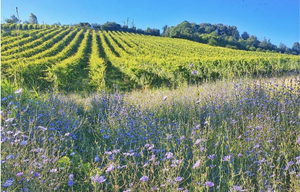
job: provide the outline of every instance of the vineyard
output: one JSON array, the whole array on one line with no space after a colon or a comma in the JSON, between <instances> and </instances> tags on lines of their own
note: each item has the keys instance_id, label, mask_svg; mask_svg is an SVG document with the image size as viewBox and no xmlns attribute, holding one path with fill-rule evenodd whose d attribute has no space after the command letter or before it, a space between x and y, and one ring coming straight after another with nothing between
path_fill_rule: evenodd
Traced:
<instances>
[{"instance_id":1,"label":"vineyard","mask_svg":"<svg viewBox=\"0 0 300 192\"><path fill-rule=\"evenodd\" d=\"M72 27L62 27L48 26L48 28L21 30L14 29L10 35L2 36L1 57L2 77L16 83L22 83L27 86L42 89L50 87L60 90L102 90L117 86L123 90L129 90L135 88L142 88L166 86L175 87L182 84L189 84L218 79L230 79L234 77L249 76L261 74L274 74L282 72L300 70L299 56L276 53L243 51L211 46L181 39L151 36L115 31L97 31L90 29L80 29Z\"/></svg>"},{"instance_id":2,"label":"vineyard","mask_svg":"<svg viewBox=\"0 0 300 192\"><path fill-rule=\"evenodd\" d=\"M2 27L1 43L1 188L5 191L107 191L126 192L135 191L230 192L245 191L249 192L264 191L300 191L300 60L299 56L277 53L244 51L211 46L183 39L153 36L117 31L105 31L64 26L22 25L22 29L17 30L16 24L9 29Z\"/></svg>"}]
</instances>

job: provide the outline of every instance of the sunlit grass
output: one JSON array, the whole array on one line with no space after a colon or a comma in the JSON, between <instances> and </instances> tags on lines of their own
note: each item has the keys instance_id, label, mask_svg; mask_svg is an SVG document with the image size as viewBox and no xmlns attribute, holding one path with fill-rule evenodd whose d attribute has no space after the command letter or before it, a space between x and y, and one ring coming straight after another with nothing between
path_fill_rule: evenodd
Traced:
<instances>
[{"instance_id":1,"label":"sunlit grass","mask_svg":"<svg viewBox=\"0 0 300 192\"><path fill-rule=\"evenodd\" d=\"M83 97L79 95L60 95L52 94L32 100L28 99L24 91L1 96L3 117L1 127L1 183L4 191L115 191L260 191L300 191L300 77L296 75L281 78L240 79L233 82L220 81L187 87L182 87L175 90L159 90L137 91L130 93L98 93Z\"/></svg>"}]
</instances>

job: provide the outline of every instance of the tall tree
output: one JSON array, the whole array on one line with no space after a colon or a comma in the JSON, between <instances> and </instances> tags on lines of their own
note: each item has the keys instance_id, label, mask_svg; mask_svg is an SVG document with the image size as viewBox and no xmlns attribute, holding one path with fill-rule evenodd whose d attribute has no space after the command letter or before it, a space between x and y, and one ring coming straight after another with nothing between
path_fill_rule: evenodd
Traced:
<instances>
[{"instance_id":1,"label":"tall tree","mask_svg":"<svg viewBox=\"0 0 300 192\"><path fill-rule=\"evenodd\" d=\"M243 33L241 36L244 40L246 40L250 37L248 33L246 31L244 32Z\"/></svg>"},{"instance_id":2,"label":"tall tree","mask_svg":"<svg viewBox=\"0 0 300 192\"><path fill-rule=\"evenodd\" d=\"M168 33L169 29L168 31L169 28L168 25L164 25L162 29L163 29L163 31L162 35L165 36L169 36Z\"/></svg>"},{"instance_id":3,"label":"tall tree","mask_svg":"<svg viewBox=\"0 0 300 192\"><path fill-rule=\"evenodd\" d=\"M28 22L31 24L38 24L38 21L36 15L35 16L32 12L29 17Z\"/></svg>"},{"instance_id":4,"label":"tall tree","mask_svg":"<svg viewBox=\"0 0 300 192\"><path fill-rule=\"evenodd\" d=\"M281 53L284 53L285 52L287 47L286 46L285 44L281 43L280 42L279 49Z\"/></svg>"},{"instance_id":5,"label":"tall tree","mask_svg":"<svg viewBox=\"0 0 300 192\"><path fill-rule=\"evenodd\" d=\"M295 42L292 47L292 51L296 53L297 54L299 54L300 45L299 42Z\"/></svg>"},{"instance_id":6,"label":"tall tree","mask_svg":"<svg viewBox=\"0 0 300 192\"><path fill-rule=\"evenodd\" d=\"M19 23L19 19L14 15L13 14L10 18L6 19L5 20L6 23Z\"/></svg>"}]
</instances>

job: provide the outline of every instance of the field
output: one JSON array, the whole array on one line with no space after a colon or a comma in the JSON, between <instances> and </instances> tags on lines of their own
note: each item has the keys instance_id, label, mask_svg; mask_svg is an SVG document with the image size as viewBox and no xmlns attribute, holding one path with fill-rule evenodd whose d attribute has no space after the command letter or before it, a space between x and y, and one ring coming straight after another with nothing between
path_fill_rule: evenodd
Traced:
<instances>
[{"instance_id":1,"label":"field","mask_svg":"<svg viewBox=\"0 0 300 192\"><path fill-rule=\"evenodd\" d=\"M300 94L299 57L285 54L241 51L210 46L185 40L148 36L121 32L99 31L60 27L48 27L50 28L14 31L9 35L2 38L1 59L1 187L3 191L166 191L295 191L300 191Z\"/></svg>"},{"instance_id":2,"label":"field","mask_svg":"<svg viewBox=\"0 0 300 192\"><path fill-rule=\"evenodd\" d=\"M34 87L39 90L50 89L73 91L87 90L92 91L114 89L117 85L119 90L126 90L166 87L174 88L178 86L219 79L231 79L244 76L273 75L281 72L294 71L300 69L298 56L275 53L243 51L210 46L186 40L142 35L131 33L104 31L63 27L48 26L48 28L25 30L13 30L11 34L2 38L1 56L2 78L10 79L16 84L21 84L30 88Z\"/></svg>"}]
</instances>

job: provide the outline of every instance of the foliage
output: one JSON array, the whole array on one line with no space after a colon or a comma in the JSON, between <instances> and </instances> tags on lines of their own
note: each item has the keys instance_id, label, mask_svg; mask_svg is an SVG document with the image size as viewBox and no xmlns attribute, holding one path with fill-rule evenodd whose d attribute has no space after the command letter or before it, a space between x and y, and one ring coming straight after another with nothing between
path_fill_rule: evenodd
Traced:
<instances>
[{"instance_id":1,"label":"foliage","mask_svg":"<svg viewBox=\"0 0 300 192\"><path fill-rule=\"evenodd\" d=\"M33 24L38 24L37 16L32 13L29 15L28 23Z\"/></svg>"},{"instance_id":2,"label":"foliage","mask_svg":"<svg viewBox=\"0 0 300 192\"><path fill-rule=\"evenodd\" d=\"M235 26L231 26L220 24L200 23L202 24L189 23L188 21L184 21L176 26L169 27L164 25L163 31L164 29L163 36L187 39L216 46L228 47L236 49L249 50L254 50L258 49L262 51L266 51L266 50L292 54L298 55L300 53L295 50L287 48L287 49L279 47L279 48L271 43L270 40L266 40L266 38L260 42L255 35L250 35L244 31L240 37L239 32Z\"/></svg>"},{"instance_id":3,"label":"foliage","mask_svg":"<svg viewBox=\"0 0 300 192\"><path fill-rule=\"evenodd\" d=\"M35 100L28 99L21 103L24 92L18 90L10 95L2 95L1 150L1 187L6 191L148 191L156 190L167 191L261 191L300 191L300 170L300 131L299 126L300 106L300 77L293 75L286 78L258 79L254 80L244 79L231 82L222 81L191 87L184 87L173 91L163 90L136 92L124 95L117 93L110 94L106 93L94 94L84 99L78 96L49 94L45 99Z\"/></svg>"},{"instance_id":4,"label":"foliage","mask_svg":"<svg viewBox=\"0 0 300 192\"><path fill-rule=\"evenodd\" d=\"M118 31L98 31L87 29L79 29L71 27L54 26L49 28L26 30L21 30L20 35L24 38L19 38L16 32L12 31L10 35L3 37L1 50L2 78L14 81L23 79L24 85L30 88L34 87L39 90L50 89L73 91L80 90L104 90L115 89L116 85L121 90L130 90L135 88L176 87L182 84L192 84L219 79L230 79L244 76L271 75L289 71L300 71L299 57L285 54L266 52L257 52L271 44L266 39L260 43L255 36L250 36L247 40L241 39L237 41L231 35L226 41L222 41L215 31L209 34L203 34L201 40L213 45L218 45L219 42L231 42L227 45L230 49L210 46L187 40L152 36ZM256 52L238 50L239 43L243 43L247 41L251 42L249 49ZM213 27L208 24L200 27L202 31L204 26ZM293 49L297 51L297 44ZM184 26L189 25L186 21Z\"/></svg>"}]
</instances>

